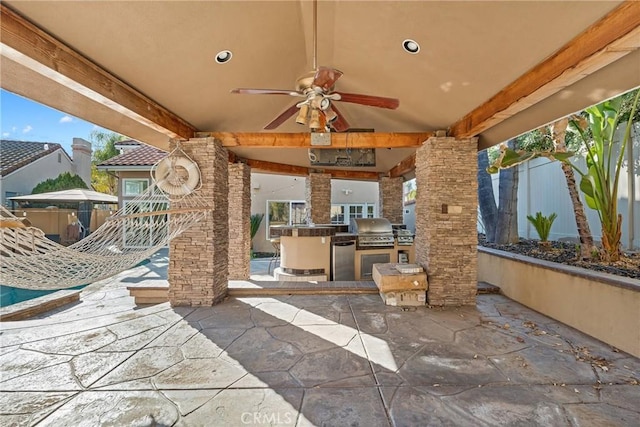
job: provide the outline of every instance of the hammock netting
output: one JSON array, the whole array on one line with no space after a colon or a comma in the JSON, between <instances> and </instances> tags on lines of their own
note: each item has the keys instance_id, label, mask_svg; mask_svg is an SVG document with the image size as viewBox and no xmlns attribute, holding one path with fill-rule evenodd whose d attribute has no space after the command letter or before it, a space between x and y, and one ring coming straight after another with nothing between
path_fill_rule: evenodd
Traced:
<instances>
[{"instance_id":1,"label":"hammock netting","mask_svg":"<svg viewBox=\"0 0 640 427\"><path fill-rule=\"evenodd\" d=\"M19 218L0 205L0 285L29 289L63 289L91 283L114 275L135 266L169 243L171 239L181 234L211 213L211 208L197 193L193 182L199 183L199 171L194 165L191 171L185 171L183 167L176 167L176 163L185 164L186 156L178 148L153 168L155 174L153 183L144 193L129 201L101 226L87 237L69 246L64 246L48 239L43 231L37 228L24 226ZM194 182L193 173L197 173L198 180ZM162 176L157 176L162 168Z\"/></svg>"}]
</instances>

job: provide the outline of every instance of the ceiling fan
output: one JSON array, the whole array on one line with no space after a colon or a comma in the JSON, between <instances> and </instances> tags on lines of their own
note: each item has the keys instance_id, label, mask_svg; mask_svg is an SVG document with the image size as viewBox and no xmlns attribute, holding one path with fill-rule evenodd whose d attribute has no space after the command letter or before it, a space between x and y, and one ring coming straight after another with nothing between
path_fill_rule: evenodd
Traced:
<instances>
[{"instance_id":1,"label":"ceiling fan","mask_svg":"<svg viewBox=\"0 0 640 427\"><path fill-rule=\"evenodd\" d=\"M303 100L295 103L263 128L272 131L298 112L296 122L304 125L308 125L312 132L316 131L323 132L333 129L338 132L343 132L349 130L349 124L334 104L335 101L345 102L390 109L396 109L399 105L399 99L367 95L339 92L334 90L335 83L344 74L340 71L331 67L317 66L317 0L313 0L313 70L299 77L296 81L295 90L238 88L232 89L231 93L244 94L286 95L303 98Z\"/></svg>"}]
</instances>

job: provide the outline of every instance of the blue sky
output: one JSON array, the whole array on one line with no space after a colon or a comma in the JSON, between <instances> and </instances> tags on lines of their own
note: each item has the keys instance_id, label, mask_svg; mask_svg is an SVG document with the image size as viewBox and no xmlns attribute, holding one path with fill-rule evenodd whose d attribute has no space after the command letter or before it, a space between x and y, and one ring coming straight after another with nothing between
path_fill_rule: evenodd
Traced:
<instances>
[{"instance_id":1,"label":"blue sky","mask_svg":"<svg viewBox=\"0 0 640 427\"><path fill-rule=\"evenodd\" d=\"M60 143L71 156L71 148L73 137L79 137L90 141L90 134L95 129L105 131L105 129L62 112L1 89L0 94L0 135L2 139Z\"/></svg>"}]
</instances>

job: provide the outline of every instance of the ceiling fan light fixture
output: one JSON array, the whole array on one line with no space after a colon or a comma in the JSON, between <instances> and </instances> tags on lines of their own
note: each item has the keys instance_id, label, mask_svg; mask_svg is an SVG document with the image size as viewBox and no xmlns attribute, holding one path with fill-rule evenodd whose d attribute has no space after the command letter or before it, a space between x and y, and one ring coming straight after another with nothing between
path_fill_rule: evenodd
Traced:
<instances>
[{"instance_id":1,"label":"ceiling fan light fixture","mask_svg":"<svg viewBox=\"0 0 640 427\"><path fill-rule=\"evenodd\" d=\"M308 104L303 104L300 106L300 110L297 116L295 121L299 124L306 125L308 120L309 107Z\"/></svg>"},{"instance_id":2,"label":"ceiling fan light fixture","mask_svg":"<svg viewBox=\"0 0 640 427\"><path fill-rule=\"evenodd\" d=\"M336 113L331 109L328 109L324 112L326 120L327 123L331 123L335 121L338 117Z\"/></svg>"},{"instance_id":3,"label":"ceiling fan light fixture","mask_svg":"<svg viewBox=\"0 0 640 427\"><path fill-rule=\"evenodd\" d=\"M319 110L315 109L314 108L311 112L310 116L309 127L312 129L319 129L323 127L321 123L320 118Z\"/></svg>"},{"instance_id":4,"label":"ceiling fan light fixture","mask_svg":"<svg viewBox=\"0 0 640 427\"><path fill-rule=\"evenodd\" d=\"M223 51L218 52L215 57L215 61L220 64L222 64L226 63L230 61L233 55L231 51L227 50L223 50Z\"/></svg>"},{"instance_id":5,"label":"ceiling fan light fixture","mask_svg":"<svg viewBox=\"0 0 640 427\"><path fill-rule=\"evenodd\" d=\"M403 41L402 45L404 50L407 52L411 54L417 54L420 50L420 48L419 44L415 41L411 39L407 39Z\"/></svg>"}]
</instances>

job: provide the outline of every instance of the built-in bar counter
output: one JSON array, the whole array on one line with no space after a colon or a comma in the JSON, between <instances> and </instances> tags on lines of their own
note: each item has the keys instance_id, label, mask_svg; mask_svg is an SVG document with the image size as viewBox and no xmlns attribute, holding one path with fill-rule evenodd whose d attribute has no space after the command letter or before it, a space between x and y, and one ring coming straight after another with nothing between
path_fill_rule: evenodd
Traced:
<instances>
[{"instance_id":1,"label":"built-in bar counter","mask_svg":"<svg viewBox=\"0 0 640 427\"><path fill-rule=\"evenodd\" d=\"M330 279L330 255L331 239L336 233L336 227L319 225L317 226L278 226L270 227L270 238L280 238L280 268L285 274L316 276L326 275L325 281Z\"/></svg>"},{"instance_id":2,"label":"built-in bar counter","mask_svg":"<svg viewBox=\"0 0 640 427\"><path fill-rule=\"evenodd\" d=\"M310 226L270 226L270 235L272 239L280 239L280 269L287 274L316 276L325 275L327 280L331 280L332 264L332 243L347 242L355 242L358 237L354 234L346 232L349 227L340 225L322 225ZM353 280L372 280L372 263L404 262L415 263L414 245L397 245L397 238L394 247L382 248L375 247L369 248L356 248L353 267L354 275Z\"/></svg>"}]
</instances>

